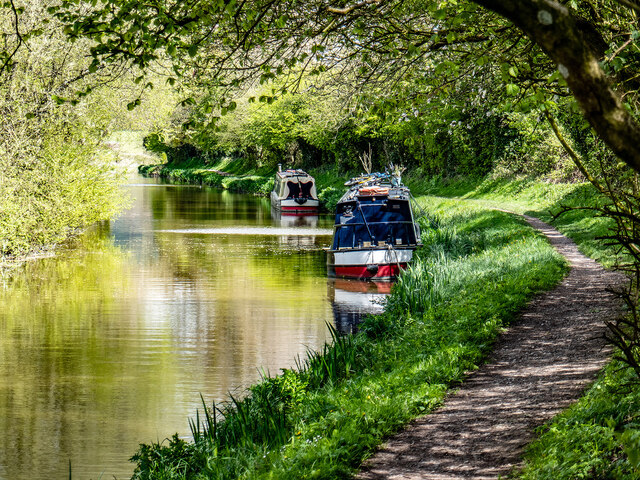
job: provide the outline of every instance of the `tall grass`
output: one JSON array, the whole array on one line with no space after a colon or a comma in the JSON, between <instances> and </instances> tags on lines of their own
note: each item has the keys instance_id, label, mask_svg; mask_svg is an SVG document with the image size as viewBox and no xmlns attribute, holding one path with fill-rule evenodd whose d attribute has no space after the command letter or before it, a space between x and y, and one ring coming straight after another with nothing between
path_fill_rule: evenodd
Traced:
<instances>
[{"instance_id":1,"label":"tall grass","mask_svg":"<svg viewBox=\"0 0 640 480\"><path fill-rule=\"evenodd\" d=\"M425 233L426 242L415 263L400 279L393 290L384 315L368 318L356 336L341 336L332 328L332 342L298 362L297 368L273 377L266 376L240 399L233 397L224 403L203 408L190 423L193 440L187 441L176 436L162 443L142 446L133 459L137 464L134 479L259 478L343 478L351 474L385 437L418 415L428 412L440 403L448 387L457 383L482 360L498 333L535 292L552 287L566 271L563 261L542 238L520 220L499 212L487 212L473 206L432 202L430 208L439 210Z\"/></svg>"}]
</instances>

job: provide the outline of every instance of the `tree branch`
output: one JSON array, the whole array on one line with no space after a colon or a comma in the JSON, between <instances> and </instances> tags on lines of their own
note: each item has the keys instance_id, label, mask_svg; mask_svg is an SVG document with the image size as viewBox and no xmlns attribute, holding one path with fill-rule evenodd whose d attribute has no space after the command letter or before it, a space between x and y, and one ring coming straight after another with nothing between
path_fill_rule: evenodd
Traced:
<instances>
[{"instance_id":1,"label":"tree branch","mask_svg":"<svg viewBox=\"0 0 640 480\"><path fill-rule=\"evenodd\" d=\"M600 66L599 60L585 40L583 29L579 28L576 20L565 6L553 0L473 0L477 3L509 19L539 45L551 59L555 62L589 123L616 155L636 171L640 171L640 126L622 103L621 96L613 90L610 80Z\"/></svg>"},{"instance_id":2,"label":"tree branch","mask_svg":"<svg viewBox=\"0 0 640 480\"><path fill-rule=\"evenodd\" d=\"M343 8L327 7L328 12L340 15L347 15L354 11L354 10L362 8L368 5L375 4L377 5L383 2L383 0L365 0L357 4L351 5L353 6Z\"/></svg>"}]
</instances>

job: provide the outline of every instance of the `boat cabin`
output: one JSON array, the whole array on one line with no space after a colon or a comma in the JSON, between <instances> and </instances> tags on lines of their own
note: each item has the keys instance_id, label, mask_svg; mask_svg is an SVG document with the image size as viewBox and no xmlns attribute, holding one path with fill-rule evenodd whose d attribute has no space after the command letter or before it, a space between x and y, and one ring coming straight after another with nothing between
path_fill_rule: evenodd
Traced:
<instances>
[{"instance_id":1,"label":"boat cabin","mask_svg":"<svg viewBox=\"0 0 640 480\"><path fill-rule=\"evenodd\" d=\"M377 280L392 280L411 262L414 251L420 243L420 230L414 220L409 189L401 183L400 179L387 174L371 174L366 176L357 177L346 183L350 188L343 196L336 207L333 242L327 256L329 275L338 277Z\"/></svg>"},{"instance_id":2,"label":"boat cabin","mask_svg":"<svg viewBox=\"0 0 640 480\"><path fill-rule=\"evenodd\" d=\"M271 193L271 202L273 207L283 213L318 213L319 203L314 178L302 170L283 170L279 169L275 176L274 187Z\"/></svg>"}]
</instances>

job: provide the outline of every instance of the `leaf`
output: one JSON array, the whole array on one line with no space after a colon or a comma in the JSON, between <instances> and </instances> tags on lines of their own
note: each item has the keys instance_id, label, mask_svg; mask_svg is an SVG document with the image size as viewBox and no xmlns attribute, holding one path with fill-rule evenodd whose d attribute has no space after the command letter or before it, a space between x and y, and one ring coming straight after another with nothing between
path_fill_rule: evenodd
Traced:
<instances>
[{"instance_id":1,"label":"leaf","mask_svg":"<svg viewBox=\"0 0 640 480\"><path fill-rule=\"evenodd\" d=\"M438 20L442 20L446 18L447 11L445 10L447 9L438 9L433 15L434 19Z\"/></svg>"},{"instance_id":2,"label":"leaf","mask_svg":"<svg viewBox=\"0 0 640 480\"><path fill-rule=\"evenodd\" d=\"M506 87L506 91L508 95L513 96L517 95L519 93L520 89L518 85L514 84L507 84Z\"/></svg>"},{"instance_id":3,"label":"leaf","mask_svg":"<svg viewBox=\"0 0 640 480\"><path fill-rule=\"evenodd\" d=\"M194 45L196 44L189 46L188 52L189 56L194 57L197 53L198 49L198 45Z\"/></svg>"}]
</instances>

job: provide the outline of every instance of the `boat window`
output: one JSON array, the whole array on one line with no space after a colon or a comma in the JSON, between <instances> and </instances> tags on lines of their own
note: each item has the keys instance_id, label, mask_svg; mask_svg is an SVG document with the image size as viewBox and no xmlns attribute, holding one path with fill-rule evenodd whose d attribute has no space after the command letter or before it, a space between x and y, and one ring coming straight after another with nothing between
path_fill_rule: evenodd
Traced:
<instances>
[{"instance_id":1,"label":"boat window","mask_svg":"<svg viewBox=\"0 0 640 480\"><path fill-rule=\"evenodd\" d=\"M309 182L301 182L300 185L303 198L304 197L311 197L311 190L313 186L313 182L311 181L307 181Z\"/></svg>"},{"instance_id":2,"label":"boat window","mask_svg":"<svg viewBox=\"0 0 640 480\"><path fill-rule=\"evenodd\" d=\"M358 247L363 245L363 242L369 242L373 245L416 245L416 237L408 202L379 202L362 202L360 210L354 206L346 206L336 214L336 230L334 238L333 249Z\"/></svg>"},{"instance_id":3,"label":"boat window","mask_svg":"<svg viewBox=\"0 0 640 480\"><path fill-rule=\"evenodd\" d=\"M288 180L287 185L289 189L289 193L288 198L297 197L301 196L300 195L300 187L298 183L290 181L289 182Z\"/></svg>"}]
</instances>

